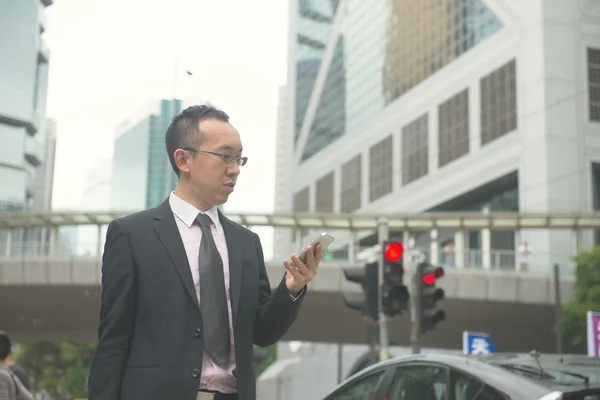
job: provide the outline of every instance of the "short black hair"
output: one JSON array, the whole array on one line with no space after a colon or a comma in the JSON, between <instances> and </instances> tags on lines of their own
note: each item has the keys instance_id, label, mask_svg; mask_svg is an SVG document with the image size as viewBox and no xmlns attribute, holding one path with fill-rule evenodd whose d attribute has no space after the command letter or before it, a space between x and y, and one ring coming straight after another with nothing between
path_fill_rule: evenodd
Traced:
<instances>
[{"instance_id":1,"label":"short black hair","mask_svg":"<svg viewBox=\"0 0 600 400\"><path fill-rule=\"evenodd\" d=\"M7 358L12 352L12 345L9 337L7 333L3 331L0 331L0 360L3 360Z\"/></svg>"},{"instance_id":2,"label":"short black hair","mask_svg":"<svg viewBox=\"0 0 600 400\"><path fill-rule=\"evenodd\" d=\"M209 104L204 105L196 105L186 108L173 118L167 130L165 140L166 148L171 165L178 177L180 173L174 158L174 153L178 148L199 146L202 140L202 133L199 127L199 122L207 120L217 120L225 122L229 122L229 116L223 111Z\"/></svg>"}]
</instances>

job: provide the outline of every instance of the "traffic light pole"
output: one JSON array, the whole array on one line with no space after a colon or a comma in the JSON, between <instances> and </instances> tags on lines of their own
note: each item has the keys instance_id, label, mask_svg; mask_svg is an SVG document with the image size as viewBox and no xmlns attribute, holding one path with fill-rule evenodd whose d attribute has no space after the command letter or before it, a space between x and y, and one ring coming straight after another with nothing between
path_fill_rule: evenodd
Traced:
<instances>
[{"instance_id":1,"label":"traffic light pole","mask_svg":"<svg viewBox=\"0 0 600 400\"><path fill-rule=\"evenodd\" d=\"M406 241L408 245L408 253L406 260L410 270L412 271L410 303L411 327L410 342L412 354L416 354L420 353L420 332L421 330L419 317L421 308L419 292L421 283L419 279L419 275L417 270L418 264L414 259L415 254L413 249L414 245L414 239L410 239Z\"/></svg>"},{"instance_id":2,"label":"traffic light pole","mask_svg":"<svg viewBox=\"0 0 600 400\"><path fill-rule=\"evenodd\" d=\"M378 223L378 234L379 246L381 250L381 254L379 258L379 277L378 304L379 316L378 321L379 325L380 347L380 362L389 359L389 342L386 317L383 312L382 299L384 276L384 258L383 254L384 250L384 242L388 240L389 236L389 231L388 220L384 218L379 218Z\"/></svg>"}]
</instances>

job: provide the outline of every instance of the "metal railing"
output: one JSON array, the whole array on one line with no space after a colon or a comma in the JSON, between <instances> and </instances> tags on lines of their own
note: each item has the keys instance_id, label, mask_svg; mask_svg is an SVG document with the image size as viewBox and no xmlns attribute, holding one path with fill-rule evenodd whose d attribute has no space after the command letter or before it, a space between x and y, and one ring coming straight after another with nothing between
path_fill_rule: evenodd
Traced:
<instances>
[{"instance_id":1,"label":"metal railing","mask_svg":"<svg viewBox=\"0 0 600 400\"><path fill-rule=\"evenodd\" d=\"M450 269L483 270L503 272L517 271L537 275L547 275L552 273L552 263L548 262L549 254L543 253L533 253L527 263L520 263L520 256L517 251L492 249L489 252L489 262L485 263L486 255L482 250L469 249L459 254L455 251L448 251L440 248L438 252L437 265ZM80 259L100 261L100 256L96 254L98 243L59 243L52 254L50 243L31 242L13 242L11 252L6 251L6 243L0 242L0 261L8 259L37 260L36 263L45 258L56 260L63 259L66 263ZM347 265L350 261L347 256L328 258L323 261L332 264ZM572 274L574 269L573 261L564 261L560 263L561 271L566 274ZM431 259L431 250L427 246L414 249ZM275 255L266 262L278 262L289 256ZM562 260L570 260L570 254L559 255ZM460 265L456 260L464 260ZM355 261L361 263L363 259ZM556 258L556 253L551 255Z\"/></svg>"}]
</instances>

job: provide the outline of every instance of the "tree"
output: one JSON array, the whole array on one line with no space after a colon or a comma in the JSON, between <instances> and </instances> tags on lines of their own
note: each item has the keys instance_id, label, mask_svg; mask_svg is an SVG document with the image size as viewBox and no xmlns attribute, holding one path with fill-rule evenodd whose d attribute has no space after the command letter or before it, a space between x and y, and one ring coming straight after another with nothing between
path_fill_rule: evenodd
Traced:
<instances>
[{"instance_id":1,"label":"tree","mask_svg":"<svg viewBox=\"0 0 600 400\"><path fill-rule=\"evenodd\" d=\"M570 339L572 344L576 345L586 340L586 315L587 311L600 311L600 246L595 246L589 250L580 252L574 259L576 264L575 273L575 296L563 308L563 322L562 327L566 337Z\"/></svg>"},{"instance_id":2,"label":"tree","mask_svg":"<svg viewBox=\"0 0 600 400\"><path fill-rule=\"evenodd\" d=\"M86 341L84 342L60 342L46 343L24 344L19 347L15 355L15 362L23 367L29 375L33 391L46 391L56 400L70 400L74 398L87 398L87 378L92 358L97 345L97 341Z\"/></svg>"},{"instance_id":3,"label":"tree","mask_svg":"<svg viewBox=\"0 0 600 400\"><path fill-rule=\"evenodd\" d=\"M23 367L28 373L33 391L47 391L54 400L71 400L75 398L87 398L87 379L92 358L97 345L97 341L88 341L84 342L68 342L21 344L14 356L15 362ZM254 358L253 362L257 378L270 365L277 359L277 345L266 348L254 347Z\"/></svg>"},{"instance_id":4,"label":"tree","mask_svg":"<svg viewBox=\"0 0 600 400\"><path fill-rule=\"evenodd\" d=\"M276 361L277 357L277 344L266 348L262 348L255 345L253 348L253 364L256 378L258 378L270 365Z\"/></svg>"}]
</instances>

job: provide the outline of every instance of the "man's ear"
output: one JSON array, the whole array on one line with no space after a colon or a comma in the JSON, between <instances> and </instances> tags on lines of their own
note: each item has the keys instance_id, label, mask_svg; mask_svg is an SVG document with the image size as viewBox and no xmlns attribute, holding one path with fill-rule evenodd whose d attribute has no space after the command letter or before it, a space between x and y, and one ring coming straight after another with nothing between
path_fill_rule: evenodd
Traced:
<instances>
[{"instance_id":1,"label":"man's ear","mask_svg":"<svg viewBox=\"0 0 600 400\"><path fill-rule=\"evenodd\" d=\"M182 149L177 149L174 153L174 159L177 167L180 171L181 172L189 173L190 171L187 161L190 156L189 153Z\"/></svg>"}]
</instances>

